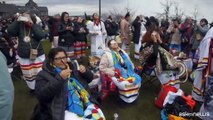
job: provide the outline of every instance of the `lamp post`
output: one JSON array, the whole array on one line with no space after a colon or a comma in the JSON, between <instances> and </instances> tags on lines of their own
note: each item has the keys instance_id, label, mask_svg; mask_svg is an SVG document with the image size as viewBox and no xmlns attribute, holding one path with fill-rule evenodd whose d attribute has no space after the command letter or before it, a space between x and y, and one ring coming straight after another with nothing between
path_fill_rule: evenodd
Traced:
<instances>
[{"instance_id":1,"label":"lamp post","mask_svg":"<svg viewBox=\"0 0 213 120\"><path fill-rule=\"evenodd\" d=\"M101 21L101 0L99 0L99 18Z\"/></svg>"},{"instance_id":2,"label":"lamp post","mask_svg":"<svg viewBox=\"0 0 213 120\"><path fill-rule=\"evenodd\" d=\"M195 20L197 20L198 9L196 7L194 13Z\"/></svg>"}]
</instances>

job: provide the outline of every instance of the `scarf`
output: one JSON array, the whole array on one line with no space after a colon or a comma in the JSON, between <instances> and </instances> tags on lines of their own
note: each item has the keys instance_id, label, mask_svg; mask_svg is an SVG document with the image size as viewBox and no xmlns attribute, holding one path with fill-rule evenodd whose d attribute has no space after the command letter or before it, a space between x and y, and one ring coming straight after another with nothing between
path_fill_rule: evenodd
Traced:
<instances>
[{"instance_id":1,"label":"scarf","mask_svg":"<svg viewBox=\"0 0 213 120\"><path fill-rule=\"evenodd\" d=\"M91 104L91 102L89 100L90 97L88 93L84 88L78 81L79 80L75 79L71 74L69 76L68 74L68 79L67 83L65 87L65 91L67 92L68 104L68 111L72 112L76 114L81 117L85 116L84 115L84 112L85 108ZM62 70L61 68L56 67L56 72L60 74ZM69 67L68 65L68 69L70 69Z\"/></svg>"},{"instance_id":2,"label":"scarf","mask_svg":"<svg viewBox=\"0 0 213 120\"><path fill-rule=\"evenodd\" d=\"M134 69L130 60L126 54L125 55L122 51L118 51L120 52L118 53L114 51L112 51L112 55L115 69L116 70L120 72L120 76L119 74L120 79L118 80L123 81L127 81L131 83L138 84L141 82L141 77L134 72ZM123 59L123 63L121 63L121 59Z\"/></svg>"},{"instance_id":3,"label":"scarf","mask_svg":"<svg viewBox=\"0 0 213 120\"><path fill-rule=\"evenodd\" d=\"M96 19L98 20L94 20L94 25L98 26L100 23L100 19Z\"/></svg>"}]
</instances>

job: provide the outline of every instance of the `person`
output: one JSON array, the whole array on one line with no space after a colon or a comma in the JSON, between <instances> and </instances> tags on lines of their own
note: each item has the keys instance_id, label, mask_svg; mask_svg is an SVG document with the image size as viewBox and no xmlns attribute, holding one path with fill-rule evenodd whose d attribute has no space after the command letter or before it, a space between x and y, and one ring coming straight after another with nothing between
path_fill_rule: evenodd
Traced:
<instances>
[{"instance_id":1,"label":"person","mask_svg":"<svg viewBox=\"0 0 213 120\"><path fill-rule=\"evenodd\" d=\"M9 37L10 36L6 33L5 33L1 36L0 37L0 50L5 56L7 60L7 63L8 67L12 67L11 68L15 66L17 61L16 60L16 53L15 49L16 49L18 43L16 43L16 41Z\"/></svg>"},{"instance_id":2,"label":"person","mask_svg":"<svg viewBox=\"0 0 213 120\"><path fill-rule=\"evenodd\" d=\"M74 24L69 18L69 14L67 12L63 12L61 16L61 18L58 28L59 39L58 40L58 47L60 47L64 49L66 50L64 51L66 51L69 58L74 59L75 55L74 57L74 42L75 44L74 31L75 31Z\"/></svg>"},{"instance_id":3,"label":"person","mask_svg":"<svg viewBox=\"0 0 213 120\"><path fill-rule=\"evenodd\" d=\"M0 52L0 77L1 75L0 80L0 84L1 82L0 87L0 120L12 120L13 109L14 95L14 88L12 80L10 74L9 75L6 59L4 55L3 55L1 51Z\"/></svg>"},{"instance_id":4,"label":"person","mask_svg":"<svg viewBox=\"0 0 213 120\"><path fill-rule=\"evenodd\" d=\"M98 111L97 116L95 120L100 118L105 119L103 114L101 110L98 106L98 102L96 100L90 92L88 84L93 78L93 74L82 65L80 65L76 62L68 62L68 57L65 50L61 48L54 48L51 49L43 66L43 70L37 75L36 80L37 80L35 88L35 95L39 101L35 108L32 116L32 120L74 120L93 119L92 115L94 111Z\"/></svg>"},{"instance_id":5,"label":"person","mask_svg":"<svg viewBox=\"0 0 213 120\"><path fill-rule=\"evenodd\" d=\"M48 20L49 32L49 37L51 44L51 48L55 48L58 47L58 39L59 37L58 32L58 28L60 19L60 15L59 14L55 14L57 15L54 15L54 17L50 17L49 22Z\"/></svg>"},{"instance_id":6,"label":"person","mask_svg":"<svg viewBox=\"0 0 213 120\"><path fill-rule=\"evenodd\" d=\"M134 57L135 59L139 59L139 52L142 45L141 42L143 37L146 32L146 29L143 22L143 16L141 15L139 16L137 16L133 22L132 24L133 28L133 41L135 44L135 50Z\"/></svg>"},{"instance_id":7,"label":"person","mask_svg":"<svg viewBox=\"0 0 213 120\"><path fill-rule=\"evenodd\" d=\"M109 18L104 22L106 28L107 34L108 35L107 38L106 44L108 40L115 39L115 38L118 34L118 30L119 28L118 24L114 21L112 16L111 15L107 17Z\"/></svg>"},{"instance_id":8,"label":"person","mask_svg":"<svg viewBox=\"0 0 213 120\"><path fill-rule=\"evenodd\" d=\"M160 35L158 31L159 31L158 23L155 24L157 25L151 25L148 30L144 36L142 43L144 43L145 44L142 50L141 49L140 60L141 64L143 64L144 70L150 70L154 71L155 74L163 86L164 85L173 85L178 88L179 88L178 80L179 80L178 72L175 68L178 66L174 64L176 63L176 62L173 57L168 51L168 49L166 45L162 42ZM146 50L148 54L143 54ZM147 68L149 69L144 69Z\"/></svg>"},{"instance_id":9,"label":"person","mask_svg":"<svg viewBox=\"0 0 213 120\"><path fill-rule=\"evenodd\" d=\"M205 75L204 71L206 67L207 69L209 54L210 41L213 37L213 28L211 28L207 33L203 39L202 41L201 39L201 41L196 54L197 54L197 64L198 64L195 73L196 71L196 76L193 83L192 95L193 97L196 101L201 101L202 103L203 99L202 94L203 93L202 80Z\"/></svg>"},{"instance_id":10,"label":"person","mask_svg":"<svg viewBox=\"0 0 213 120\"><path fill-rule=\"evenodd\" d=\"M167 30L169 27L170 23L169 22L165 20L166 21L162 20L160 25L159 28L160 29L159 32L160 36L162 40L165 45L169 46L168 42L169 42L170 35L168 34Z\"/></svg>"},{"instance_id":11,"label":"person","mask_svg":"<svg viewBox=\"0 0 213 120\"><path fill-rule=\"evenodd\" d=\"M182 24L180 24L179 28L181 35L181 51L185 52L188 56L188 54L190 49L189 47L190 43L190 39L193 28L192 19L189 17L188 16Z\"/></svg>"},{"instance_id":12,"label":"person","mask_svg":"<svg viewBox=\"0 0 213 120\"><path fill-rule=\"evenodd\" d=\"M179 23L177 18L175 19L174 20L173 18L172 23L167 30L167 31L171 36L169 42L169 48L172 54L175 55L176 53L180 53L181 51L181 37L179 29Z\"/></svg>"},{"instance_id":13,"label":"person","mask_svg":"<svg viewBox=\"0 0 213 120\"><path fill-rule=\"evenodd\" d=\"M209 29L208 21L204 18L202 19L201 19L199 24L197 25L196 26L195 24L194 33L191 40L192 40L191 43L192 45L191 50L189 56L189 57L193 59L195 57L195 53L200 43L200 42L204 37L208 31Z\"/></svg>"},{"instance_id":14,"label":"person","mask_svg":"<svg viewBox=\"0 0 213 120\"><path fill-rule=\"evenodd\" d=\"M130 45L132 33L131 33L130 18L130 14L129 12L125 15L124 19L122 19L120 23L120 27L121 35L120 34L122 42L122 46L121 48L126 52L128 53L126 54L130 54Z\"/></svg>"},{"instance_id":15,"label":"person","mask_svg":"<svg viewBox=\"0 0 213 120\"><path fill-rule=\"evenodd\" d=\"M18 37L18 49L17 47L18 54L18 58L23 75L23 77L31 91L33 91L35 86L35 77L40 70L42 69L42 65L45 58L44 51L42 47L41 41L44 37L45 39L45 34L42 30L41 25L40 27L37 23L36 25L36 18L34 14L22 13L24 14L20 15L18 19L11 24L9 25L7 30L9 35L11 36Z\"/></svg>"},{"instance_id":16,"label":"person","mask_svg":"<svg viewBox=\"0 0 213 120\"><path fill-rule=\"evenodd\" d=\"M105 41L107 34L104 23L100 20L99 15L96 13L95 12L92 16L93 21L88 24L87 25L88 30L89 30L91 45L91 55L94 56L101 56L103 53L105 46Z\"/></svg>"},{"instance_id":17,"label":"person","mask_svg":"<svg viewBox=\"0 0 213 120\"><path fill-rule=\"evenodd\" d=\"M195 78L193 83L192 92L192 96L196 101L203 102L202 107L201 105L200 112L203 113L207 113L210 115L203 116L199 116L203 119L208 120L212 120L213 118L212 113L213 115L213 104L212 83L212 79L209 79L210 76L212 76L213 67L212 66L212 58L213 32L213 28L211 28L206 34L204 38L201 41L197 51L198 53L198 63L197 68L195 72L196 72Z\"/></svg>"},{"instance_id":18,"label":"person","mask_svg":"<svg viewBox=\"0 0 213 120\"><path fill-rule=\"evenodd\" d=\"M80 58L86 56L86 42L85 42L87 38L88 37L86 37L88 33L88 29L86 27L85 23L83 22L83 18L81 17L77 17L77 19L75 25L75 30L76 28L75 33L75 40L76 42L74 43L75 55L76 58Z\"/></svg>"},{"instance_id":19,"label":"person","mask_svg":"<svg viewBox=\"0 0 213 120\"><path fill-rule=\"evenodd\" d=\"M104 88L106 82L111 80L110 87L116 86L117 87L119 91L119 95L121 99L127 103L131 103L135 101L138 98L139 94L139 89L141 85L141 82L142 80L140 76L134 72L134 65L130 59L127 53L119 47L117 42L114 40L110 40L108 43L108 48L105 49L105 52L101 58L100 65L99 63L99 68L103 78L102 79L102 86L104 94L103 95L103 99L105 99L109 91L106 90L107 86Z\"/></svg>"}]
</instances>

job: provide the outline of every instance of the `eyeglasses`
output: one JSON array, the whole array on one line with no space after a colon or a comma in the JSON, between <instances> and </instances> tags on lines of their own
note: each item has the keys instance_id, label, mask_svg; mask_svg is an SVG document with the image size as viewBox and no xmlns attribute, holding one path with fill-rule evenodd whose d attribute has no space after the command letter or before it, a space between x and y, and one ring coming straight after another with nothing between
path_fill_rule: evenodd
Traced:
<instances>
[{"instance_id":1,"label":"eyeglasses","mask_svg":"<svg viewBox=\"0 0 213 120\"><path fill-rule=\"evenodd\" d=\"M65 56L63 57L58 57L53 59L56 60L63 60L61 59L65 60L68 58Z\"/></svg>"}]
</instances>

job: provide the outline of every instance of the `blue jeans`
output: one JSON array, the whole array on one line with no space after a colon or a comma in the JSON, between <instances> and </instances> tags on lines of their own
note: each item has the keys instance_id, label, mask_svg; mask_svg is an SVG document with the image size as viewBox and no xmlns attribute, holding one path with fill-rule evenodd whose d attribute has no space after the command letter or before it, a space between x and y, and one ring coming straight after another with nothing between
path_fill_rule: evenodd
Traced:
<instances>
[{"instance_id":1,"label":"blue jeans","mask_svg":"<svg viewBox=\"0 0 213 120\"><path fill-rule=\"evenodd\" d=\"M181 50L181 45L175 44L170 44L169 47L169 49L174 49L178 51L179 53Z\"/></svg>"}]
</instances>

